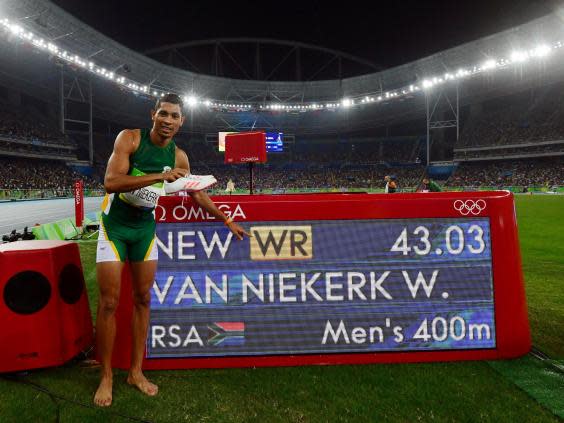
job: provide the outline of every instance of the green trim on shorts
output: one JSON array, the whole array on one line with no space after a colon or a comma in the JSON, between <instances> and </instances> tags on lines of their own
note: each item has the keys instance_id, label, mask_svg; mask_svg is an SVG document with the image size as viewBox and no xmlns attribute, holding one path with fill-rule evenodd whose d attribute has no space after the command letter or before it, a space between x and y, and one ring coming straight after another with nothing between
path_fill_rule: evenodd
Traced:
<instances>
[{"instance_id":1,"label":"green trim on shorts","mask_svg":"<svg viewBox=\"0 0 564 423\"><path fill-rule=\"evenodd\" d=\"M143 226L139 226L137 222L132 222L131 226L116 221L107 215L102 214L102 221L107 239L112 243L119 256L120 261L124 262L126 259L132 262L147 261L154 242L156 224L154 220L143 222Z\"/></svg>"}]
</instances>

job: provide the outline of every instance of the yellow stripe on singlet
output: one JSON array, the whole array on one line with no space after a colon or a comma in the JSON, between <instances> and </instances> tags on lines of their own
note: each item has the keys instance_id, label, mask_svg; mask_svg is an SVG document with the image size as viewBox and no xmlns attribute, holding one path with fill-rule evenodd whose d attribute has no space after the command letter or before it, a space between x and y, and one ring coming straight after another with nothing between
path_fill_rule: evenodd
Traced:
<instances>
[{"instance_id":1,"label":"yellow stripe on singlet","mask_svg":"<svg viewBox=\"0 0 564 423\"><path fill-rule=\"evenodd\" d=\"M105 194L104 198L101 205L101 210L105 212L107 206L109 201L109 194Z\"/></svg>"}]
</instances>

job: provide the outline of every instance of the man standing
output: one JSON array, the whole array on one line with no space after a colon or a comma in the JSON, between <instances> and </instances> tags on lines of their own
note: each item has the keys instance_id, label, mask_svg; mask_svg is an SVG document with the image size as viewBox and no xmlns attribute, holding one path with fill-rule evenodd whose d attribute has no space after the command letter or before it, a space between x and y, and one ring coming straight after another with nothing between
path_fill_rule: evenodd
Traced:
<instances>
[{"instance_id":1,"label":"man standing","mask_svg":"<svg viewBox=\"0 0 564 423\"><path fill-rule=\"evenodd\" d=\"M230 178L227 183L225 191L229 193L231 195L235 190L235 185L231 178Z\"/></svg>"},{"instance_id":2,"label":"man standing","mask_svg":"<svg viewBox=\"0 0 564 423\"><path fill-rule=\"evenodd\" d=\"M141 371L149 320L150 290L153 283L157 265L157 246L155 242L155 229L154 208L160 195L164 194L164 182L172 182L191 173L187 154L175 145L173 138L184 121L182 98L174 94L167 94L158 100L151 114L153 123L152 130L137 129L124 130L117 136L112 154L108 162L104 183L107 193L102 205L102 213L97 251L97 279L100 291L96 325L96 342L101 362L101 380L93 401L97 406L110 406L112 401L112 386L113 378L111 361L116 328L115 313L119 300L121 275L125 260L129 260L131 269L133 289L132 350L131 365L127 378L127 383L136 387L142 392L150 396L157 395L158 387L146 379ZM212 215L224 222L240 241L247 233L217 208L204 191L189 193L194 201Z\"/></svg>"},{"instance_id":3,"label":"man standing","mask_svg":"<svg viewBox=\"0 0 564 423\"><path fill-rule=\"evenodd\" d=\"M385 193L395 193L397 190L397 185L393 177L386 175L384 179L386 183L385 188Z\"/></svg>"},{"instance_id":4,"label":"man standing","mask_svg":"<svg viewBox=\"0 0 564 423\"><path fill-rule=\"evenodd\" d=\"M438 184L427 177L426 177L422 180L421 184L417 190L417 192L441 192L442 190L440 186Z\"/></svg>"}]
</instances>

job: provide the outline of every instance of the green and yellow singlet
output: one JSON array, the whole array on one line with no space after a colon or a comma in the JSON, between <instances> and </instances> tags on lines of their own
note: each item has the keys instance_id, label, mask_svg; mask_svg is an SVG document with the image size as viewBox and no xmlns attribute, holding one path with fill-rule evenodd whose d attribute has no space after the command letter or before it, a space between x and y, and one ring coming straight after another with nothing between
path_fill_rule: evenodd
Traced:
<instances>
[{"instance_id":1,"label":"green and yellow singlet","mask_svg":"<svg viewBox=\"0 0 564 423\"><path fill-rule=\"evenodd\" d=\"M154 209L160 195L164 195L164 185L162 181L146 187L140 188L129 192L106 194L102 204L102 214L100 236L107 240L115 255L123 262L127 257L131 261L140 261L147 260L154 243L155 224L154 215ZM175 168L176 146L172 139L165 147L156 146L150 139L150 130L142 128L139 146L130 157L130 168L127 175L140 176L151 173L160 173ZM99 261L112 261L108 259Z\"/></svg>"}]
</instances>

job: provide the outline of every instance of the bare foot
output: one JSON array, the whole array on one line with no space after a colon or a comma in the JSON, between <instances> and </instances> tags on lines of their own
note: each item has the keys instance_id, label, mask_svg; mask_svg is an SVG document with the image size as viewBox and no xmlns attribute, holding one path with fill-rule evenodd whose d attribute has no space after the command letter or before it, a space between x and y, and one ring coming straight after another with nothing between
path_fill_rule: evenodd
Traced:
<instances>
[{"instance_id":1,"label":"bare foot","mask_svg":"<svg viewBox=\"0 0 564 423\"><path fill-rule=\"evenodd\" d=\"M101 380L98 388L95 394L94 403L98 406L103 407L107 407L111 405L112 401L112 376L103 376Z\"/></svg>"},{"instance_id":2,"label":"bare foot","mask_svg":"<svg viewBox=\"0 0 564 423\"><path fill-rule=\"evenodd\" d=\"M149 396L153 396L157 395L158 391L158 386L154 384L147 380L145 376L141 373L132 374L130 373L127 378L127 383L136 387L143 393Z\"/></svg>"}]
</instances>

